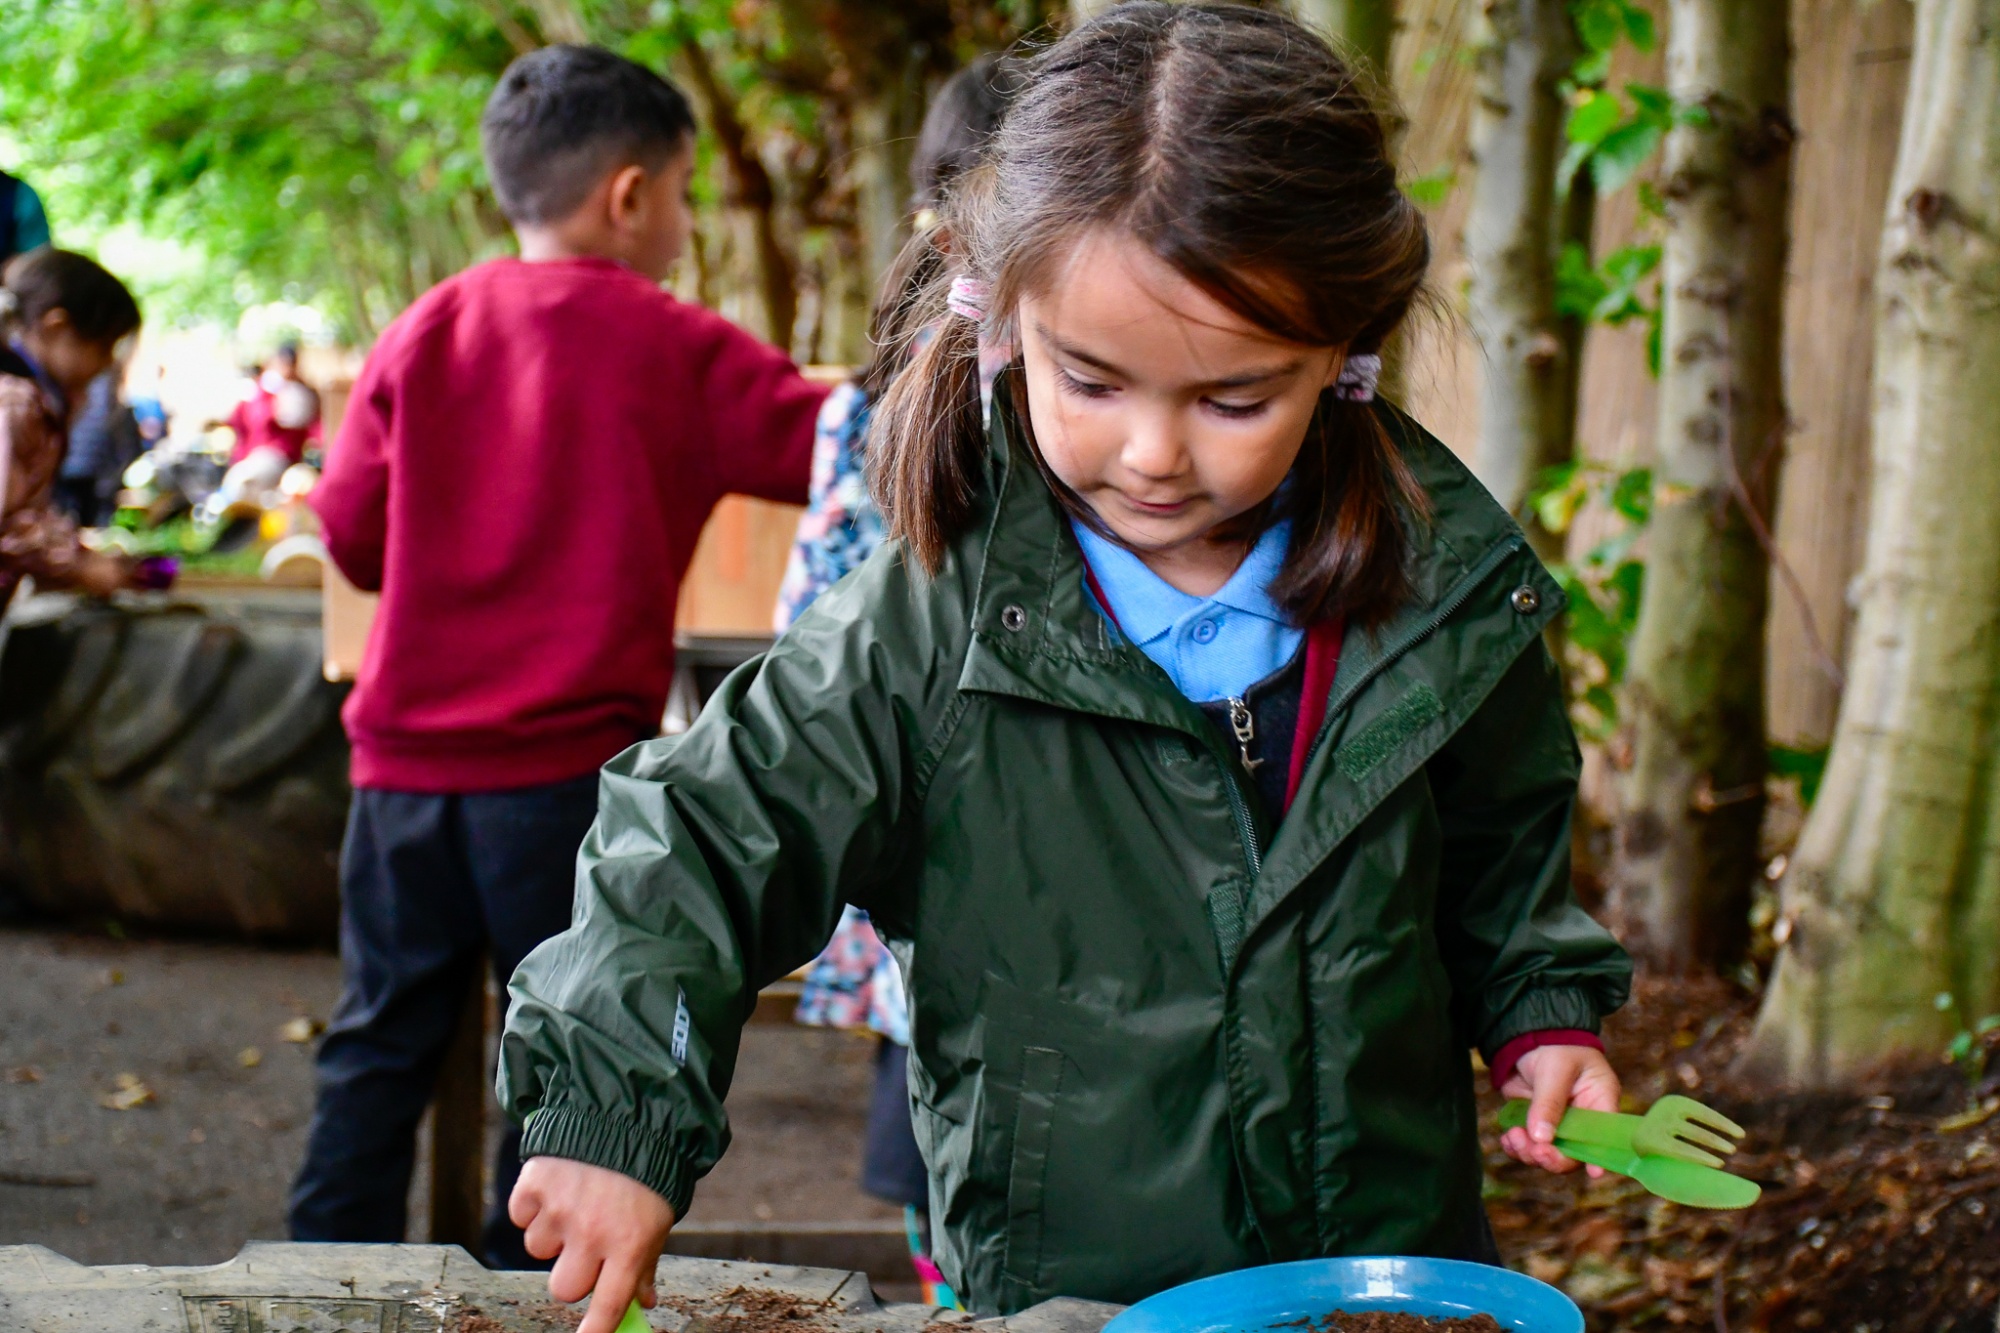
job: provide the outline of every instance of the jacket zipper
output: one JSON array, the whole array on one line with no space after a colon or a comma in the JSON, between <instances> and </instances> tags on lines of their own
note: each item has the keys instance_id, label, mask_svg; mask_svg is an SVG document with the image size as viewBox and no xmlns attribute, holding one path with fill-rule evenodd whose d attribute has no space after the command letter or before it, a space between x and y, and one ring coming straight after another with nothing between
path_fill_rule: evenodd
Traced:
<instances>
[{"instance_id":1,"label":"jacket zipper","mask_svg":"<svg viewBox=\"0 0 2000 1333\"><path fill-rule=\"evenodd\" d=\"M1340 697L1330 702L1326 714L1306 756L1306 766L1310 764L1330 733L1334 719L1382 670L1435 631L1471 598L1485 580L1508 557L1526 543L1515 539L1496 547L1480 560L1422 624L1391 652L1385 654L1366 674L1349 685Z\"/></svg>"},{"instance_id":2,"label":"jacket zipper","mask_svg":"<svg viewBox=\"0 0 2000 1333\"><path fill-rule=\"evenodd\" d=\"M1246 861L1253 881L1261 872L1261 851L1256 834L1254 821L1241 789L1241 784L1232 773L1224 772L1232 808L1246 855ZM1227 699L1231 728L1237 742L1240 763L1245 773L1254 776L1254 769L1264 761L1251 758L1250 743L1255 739L1254 718L1244 698L1232 696Z\"/></svg>"},{"instance_id":3,"label":"jacket zipper","mask_svg":"<svg viewBox=\"0 0 2000 1333\"><path fill-rule=\"evenodd\" d=\"M1245 852L1246 861L1253 881L1261 872L1261 851L1256 834L1254 822L1235 775L1225 773L1226 783L1231 804Z\"/></svg>"}]
</instances>

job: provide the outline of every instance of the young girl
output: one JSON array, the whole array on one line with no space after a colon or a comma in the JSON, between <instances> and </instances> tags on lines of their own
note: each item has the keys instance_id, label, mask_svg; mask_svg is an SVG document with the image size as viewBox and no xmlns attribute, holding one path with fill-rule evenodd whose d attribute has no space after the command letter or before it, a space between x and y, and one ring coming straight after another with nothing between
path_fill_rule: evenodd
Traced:
<instances>
[{"instance_id":1,"label":"young girl","mask_svg":"<svg viewBox=\"0 0 2000 1333\"><path fill-rule=\"evenodd\" d=\"M81 543L75 525L55 509L52 495L65 451L71 406L81 404L90 383L114 363L117 344L137 329L140 321L137 303L119 280L84 255L43 247L9 261L0 280L0 516L0 612L4 612L23 576L32 576L42 588L77 588L101 595L130 586L162 586L173 577L170 562L130 560L114 553L93 551Z\"/></svg>"},{"instance_id":2,"label":"young girl","mask_svg":"<svg viewBox=\"0 0 2000 1333\"><path fill-rule=\"evenodd\" d=\"M1322 39L1263 9L1140 1L1109 10L1039 56L986 161L945 205L953 249L930 306L944 326L888 392L871 446L893 542L724 687L684 737L637 746L607 767L580 870L575 923L516 973L501 1079L531 1155L512 1205L560 1300L598 1293L583 1330L608 1333L636 1289L646 1301L663 1238L729 1140L723 1102L755 991L816 952L847 901L866 909L899 956L912 1004L911 1087L941 1265L970 1310L1007 1312L1059 1294L1124 1302L1218 1270L1321 1254L1411 1253L1490 1259L1468 1047L1480 1049L1504 1093L1533 1097L1532 1130L1507 1137L1514 1154L1563 1170L1549 1139L1566 1103L1613 1108L1619 1087L1592 1034L1628 989L1624 954L1574 903L1567 879L1577 753L1542 632L1562 600L1515 526L1443 446L1372 396L1373 357L1419 292L1429 249L1421 217L1397 188L1381 119ZM976 376L981 341L1019 349L983 425Z\"/></svg>"}]
</instances>

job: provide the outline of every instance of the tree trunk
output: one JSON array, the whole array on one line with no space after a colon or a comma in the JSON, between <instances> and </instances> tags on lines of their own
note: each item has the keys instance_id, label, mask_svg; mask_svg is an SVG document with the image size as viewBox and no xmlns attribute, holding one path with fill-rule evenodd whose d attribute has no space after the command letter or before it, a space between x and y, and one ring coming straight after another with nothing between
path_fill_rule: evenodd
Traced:
<instances>
[{"instance_id":1,"label":"tree trunk","mask_svg":"<svg viewBox=\"0 0 2000 1333\"><path fill-rule=\"evenodd\" d=\"M1396 22L1396 0L1293 0L1292 7L1296 17L1340 40L1348 50L1362 58L1375 76L1386 86L1391 78L1391 55Z\"/></svg>"},{"instance_id":2,"label":"tree trunk","mask_svg":"<svg viewBox=\"0 0 2000 1333\"><path fill-rule=\"evenodd\" d=\"M729 173L726 203L736 212L744 237L744 250L753 260L766 339L789 354L797 311L796 265L778 232L776 193L769 173L751 142L732 98L722 85L694 30L683 24L680 59L709 114L710 127Z\"/></svg>"},{"instance_id":3,"label":"tree trunk","mask_svg":"<svg viewBox=\"0 0 2000 1333\"><path fill-rule=\"evenodd\" d=\"M1782 301L1791 143L1787 6L1764 0L1673 0L1667 63L1669 88L1679 105L1705 110L1701 123L1676 126L1666 142L1663 371L1660 385L1656 506L1650 527L1645 595L1630 655L1624 704L1635 756L1622 805L1612 877L1613 905L1629 946L1659 966L1676 969L1733 962L1746 946L1767 766L1763 701L1768 567L1764 544L1785 424L1781 374Z\"/></svg>"},{"instance_id":4,"label":"tree trunk","mask_svg":"<svg viewBox=\"0 0 2000 1333\"><path fill-rule=\"evenodd\" d=\"M1745 1061L1750 1070L1807 1086L1845 1083L1900 1059L1934 1059L1959 1026L2000 1008L2000 749L1994 733L2000 668L2000 259L1991 239L2000 232L2000 0L1920 0L1907 104L1880 254L1873 429L1873 487L1857 627L1830 767L1782 890L1784 947Z\"/></svg>"},{"instance_id":5,"label":"tree trunk","mask_svg":"<svg viewBox=\"0 0 2000 1333\"><path fill-rule=\"evenodd\" d=\"M1478 51L1479 93L1472 126L1471 149L1477 172L1464 246L1471 273L1470 315L1484 355L1477 473L1502 504L1518 515L1539 472L1571 458L1574 446L1576 376L1554 305L1558 226L1557 174L1566 112L1559 85L1575 61L1576 41L1565 0L1487 0ZM1545 558L1560 558L1561 540L1531 523L1531 536Z\"/></svg>"}]
</instances>

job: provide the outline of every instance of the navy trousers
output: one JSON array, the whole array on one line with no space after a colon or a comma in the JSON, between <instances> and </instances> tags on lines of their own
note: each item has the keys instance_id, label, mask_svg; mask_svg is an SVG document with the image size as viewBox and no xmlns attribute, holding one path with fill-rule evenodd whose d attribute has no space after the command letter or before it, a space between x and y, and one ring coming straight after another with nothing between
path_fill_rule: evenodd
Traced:
<instances>
[{"instance_id":1,"label":"navy trousers","mask_svg":"<svg viewBox=\"0 0 2000 1333\"><path fill-rule=\"evenodd\" d=\"M473 973L484 953L503 987L526 953L570 924L575 857L596 813L596 774L551 784L501 792L444 795L355 790L341 862L342 993L317 1056L317 1100L305 1157L291 1194L288 1225L295 1241L404 1241L416 1128L430 1097ZM483 1261L497 1268L547 1267L526 1254L520 1233L506 1217L506 1202L519 1172L519 1130L508 1127L494 1163L494 1198L483 1229Z\"/></svg>"}]
</instances>

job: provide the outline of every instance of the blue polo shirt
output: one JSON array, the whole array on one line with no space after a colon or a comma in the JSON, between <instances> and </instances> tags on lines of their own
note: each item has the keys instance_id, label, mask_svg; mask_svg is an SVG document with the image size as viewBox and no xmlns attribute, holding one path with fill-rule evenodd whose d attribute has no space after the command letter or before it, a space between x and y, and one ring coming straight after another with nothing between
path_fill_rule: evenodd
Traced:
<instances>
[{"instance_id":1,"label":"blue polo shirt","mask_svg":"<svg viewBox=\"0 0 2000 1333\"><path fill-rule=\"evenodd\" d=\"M1109 617L1120 631L1163 669L1187 698L1199 704L1239 696L1292 661L1301 644L1305 631L1290 624L1267 590L1283 566L1291 525L1283 520L1265 531L1224 586L1206 599L1175 589L1128 550L1073 519L1071 527L1109 605Z\"/></svg>"}]
</instances>

